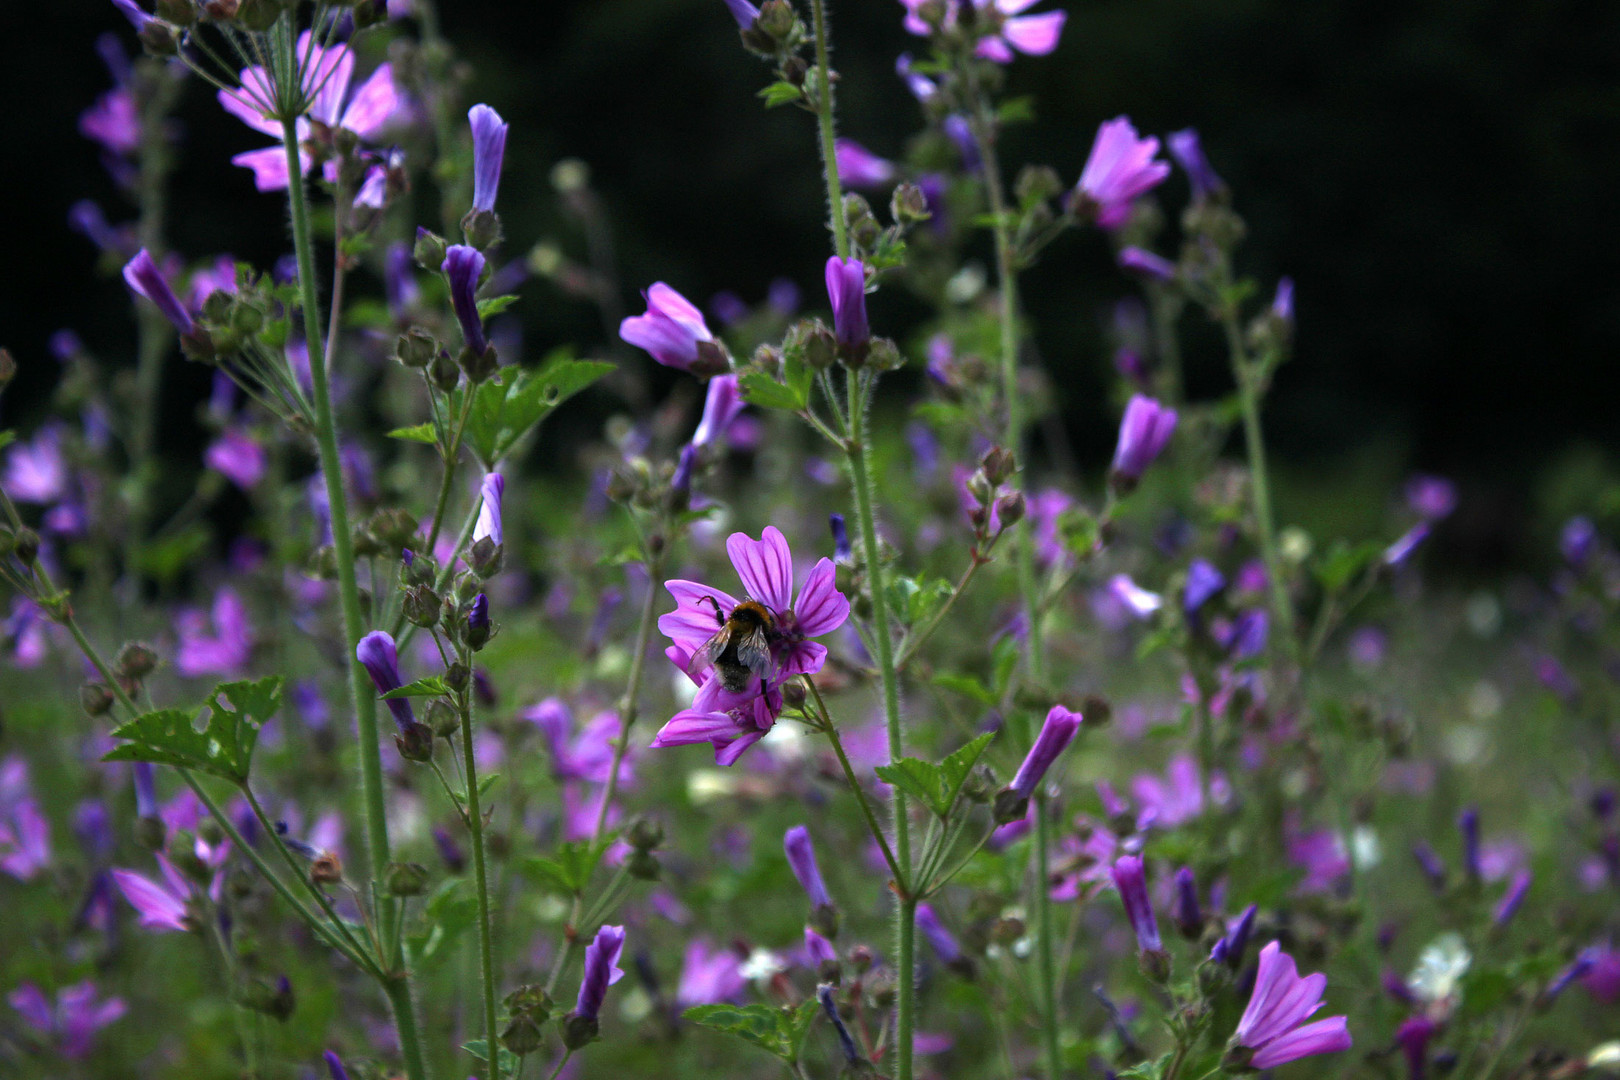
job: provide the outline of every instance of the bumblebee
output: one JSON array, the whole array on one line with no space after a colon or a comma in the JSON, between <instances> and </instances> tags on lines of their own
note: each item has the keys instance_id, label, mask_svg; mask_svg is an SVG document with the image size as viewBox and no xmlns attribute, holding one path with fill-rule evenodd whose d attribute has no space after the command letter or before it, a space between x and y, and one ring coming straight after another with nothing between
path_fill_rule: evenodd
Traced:
<instances>
[{"instance_id":1,"label":"bumblebee","mask_svg":"<svg viewBox=\"0 0 1620 1080\"><path fill-rule=\"evenodd\" d=\"M732 693L746 690L751 674L765 678L770 666L771 645L777 633L777 621L773 612L763 604L748 598L736 604L729 615L724 614L714 597L703 597L713 607L719 629L694 655L688 670L694 678L712 666L724 688Z\"/></svg>"}]
</instances>

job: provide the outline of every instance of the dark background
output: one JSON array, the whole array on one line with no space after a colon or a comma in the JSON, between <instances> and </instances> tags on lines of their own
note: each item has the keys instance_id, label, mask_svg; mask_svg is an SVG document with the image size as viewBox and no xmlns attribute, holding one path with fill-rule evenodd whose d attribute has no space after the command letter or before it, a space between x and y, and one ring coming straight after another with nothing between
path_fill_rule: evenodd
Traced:
<instances>
[{"instance_id":1,"label":"dark background","mask_svg":"<svg viewBox=\"0 0 1620 1080\"><path fill-rule=\"evenodd\" d=\"M1281 372L1267 416L1286 484L1306 493L1319 477L1426 469L1458 478L1465 495L1448 547L1463 562L1494 562L1521 553L1548 476L1594 473L1593 459L1620 449L1612 376L1620 327L1617 191L1620 183L1620 4L1461 0L1073 0L1059 52L1013 64L1009 92L1035 96L1038 120L1008 135L1006 162L1049 162L1072 184L1100 120L1127 112L1146 133L1196 126L1251 229L1242 268L1267 282L1288 273L1298 282L1297 358ZM722 0L550 0L531 4L457 0L443 4L444 33L476 71L468 99L491 102L513 126L500 202L513 252L548 234L579 250L546 177L562 157L587 161L611 219L627 305L641 285L663 278L700 302L727 287L756 302L773 276L792 276L815 303L825 251L812 119L792 108L765 112L754 97L769 71L741 49ZM7 419L21 422L52 376L45 338L71 325L104 357L128 354L131 324L123 284L94 274L95 251L65 225L73 201L95 197L116 221L128 215L75 119L108 84L92 42L107 29L134 40L110 2L0 4L0 39L11 43L3 75L4 191L12 270L0 295L0 335L26 369ZM1054 372L1070 437L1087 464L1105 464L1115 424L1101 320L1129 286L1111 266L1104 239L1092 231L1062 238L1024 280L1039 353ZM170 228L172 246L193 259L224 250L265 265L285 249L281 200L255 194L247 174L225 160L260 140L220 111L199 82L188 90ZM835 65L841 73L841 131L885 155L898 154L921 117L892 68L896 53L922 45L904 32L893 0L833 0ZM557 342L602 343L600 316L543 282L527 285L522 309L531 356ZM1220 354L1201 349L1195 325L1189 376L1195 393L1224 389ZM177 417L206 383L197 369L178 369L172 382ZM1173 214L1186 195L1179 175L1161 189Z\"/></svg>"}]
</instances>

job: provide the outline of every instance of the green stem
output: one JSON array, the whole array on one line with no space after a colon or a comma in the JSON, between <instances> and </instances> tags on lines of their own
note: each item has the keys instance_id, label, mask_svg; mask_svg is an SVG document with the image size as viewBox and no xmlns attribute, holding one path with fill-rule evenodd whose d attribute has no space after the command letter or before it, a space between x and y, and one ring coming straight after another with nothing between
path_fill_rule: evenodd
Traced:
<instances>
[{"instance_id":1,"label":"green stem","mask_svg":"<svg viewBox=\"0 0 1620 1080\"><path fill-rule=\"evenodd\" d=\"M407 977L402 974L382 979L381 984L390 1004L399 1038L407 1076L412 1080L425 1080L429 1075L421 1048L421 1041L417 1026L415 1007Z\"/></svg>"},{"instance_id":2,"label":"green stem","mask_svg":"<svg viewBox=\"0 0 1620 1080\"><path fill-rule=\"evenodd\" d=\"M832 82L828 56L829 44L825 0L812 0L819 98L816 108L829 212L837 256L849 258L849 243L836 157L834 109Z\"/></svg>"},{"instance_id":3,"label":"green stem","mask_svg":"<svg viewBox=\"0 0 1620 1080\"><path fill-rule=\"evenodd\" d=\"M357 716L360 740L361 792L370 861L373 901L377 899L376 883L391 859L382 781L376 699L354 654L363 630L351 534L331 400L315 278L309 211L299 157L295 118L289 116L282 119L283 143L288 162L289 198L316 417L316 439L329 502L351 698ZM395 916L391 904L382 904L380 914L386 926L391 926Z\"/></svg>"},{"instance_id":4,"label":"green stem","mask_svg":"<svg viewBox=\"0 0 1620 1080\"><path fill-rule=\"evenodd\" d=\"M458 696L463 757L466 779L467 822L472 836L475 873L478 899L482 986L485 1013L487 1058L490 1080L499 1080L499 1055L497 1051L497 1025L494 960L482 814L476 772L472 722L472 693L464 689ZM469 652L464 651L462 661L470 671L472 658Z\"/></svg>"},{"instance_id":5,"label":"green stem","mask_svg":"<svg viewBox=\"0 0 1620 1080\"><path fill-rule=\"evenodd\" d=\"M1062 1065L1059 1047L1055 961L1053 953L1054 939L1049 889L1049 858L1050 830L1044 791L1035 794L1036 826L1037 880L1033 883L1037 916L1038 960L1038 975L1043 1009L1042 1024L1042 1044L1047 1074L1053 1080L1061 1076Z\"/></svg>"},{"instance_id":6,"label":"green stem","mask_svg":"<svg viewBox=\"0 0 1620 1080\"><path fill-rule=\"evenodd\" d=\"M800 675L816 700L822 724L822 730L829 740L866 820L871 834L879 845L897 886L903 892L910 892L910 885L901 871L892 850L850 762L837 730L818 688L809 675Z\"/></svg>"}]
</instances>

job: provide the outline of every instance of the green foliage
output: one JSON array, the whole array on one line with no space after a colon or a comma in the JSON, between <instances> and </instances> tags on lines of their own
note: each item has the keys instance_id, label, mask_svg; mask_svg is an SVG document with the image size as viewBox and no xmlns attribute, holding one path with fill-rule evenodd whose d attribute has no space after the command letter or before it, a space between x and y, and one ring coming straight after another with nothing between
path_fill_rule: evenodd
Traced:
<instances>
[{"instance_id":1,"label":"green foliage","mask_svg":"<svg viewBox=\"0 0 1620 1080\"><path fill-rule=\"evenodd\" d=\"M977 737L947 757L937 765L914 758L903 758L890 765L876 767L875 771L880 778L914 796L942 819L949 815L963 784L979 759L994 737L994 733L988 733Z\"/></svg>"},{"instance_id":2,"label":"green foliage","mask_svg":"<svg viewBox=\"0 0 1620 1080\"><path fill-rule=\"evenodd\" d=\"M261 726L278 712L281 702L282 676L271 676L256 682L235 682L218 685L206 700L207 722L203 730L196 729L196 713L178 709L167 709L146 713L116 729L113 735L129 741L104 756L104 761L142 761L165 764L206 772L242 784L248 779L252 755Z\"/></svg>"},{"instance_id":3,"label":"green foliage","mask_svg":"<svg viewBox=\"0 0 1620 1080\"><path fill-rule=\"evenodd\" d=\"M799 1048L815 1020L820 1007L812 997L795 1008L759 1004L739 1006L725 1004L703 1005L687 1009L683 1014L684 1018L701 1026L733 1035L789 1063L796 1061Z\"/></svg>"},{"instance_id":4,"label":"green foliage","mask_svg":"<svg viewBox=\"0 0 1620 1080\"><path fill-rule=\"evenodd\" d=\"M472 388L473 397L464 437L467 445L486 468L491 469L510 452L514 445L558 406L614 369L612 364L599 361L574 360L559 349L537 373L520 367L501 368L494 377ZM452 394L450 414L459 415L469 389L459 386Z\"/></svg>"},{"instance_id":5,"label":"green foliage","mask_svg":"<svg viewBox=\"0 0 1620 1080\"><path fill-rule=\"evenodd\" d=\"M380 696L382 700L393 700L402 698L443 696L451 693L451 689L443 676L428 676L412 681Z\"/></svg>"},{"instance_id":6,"label":"green foliage","mask_svg":"<svg viewBox=\"0 0 1620 1080\"><path fill-rule=\"evenodd\" d=\"M435 425L431 422L425 422L411 426L396 428L387 433L387 438L418 442L431 445L438 442L438 434Z\"/></svg>"},{"instance_id":7,"label":"green foliage","mask_svg":"<svg viewBox=\"0 0 1620 1080\"><path fill-rule=\"evenodd\" d=\"M574 841L563 843L558 849L555 858L533 856L518 862L518 869L537 885L564 895L578 895L584 890L602 856L611 845L613 837L605 837L594 845L588 841Z\"/></svg>"}]
</instances>

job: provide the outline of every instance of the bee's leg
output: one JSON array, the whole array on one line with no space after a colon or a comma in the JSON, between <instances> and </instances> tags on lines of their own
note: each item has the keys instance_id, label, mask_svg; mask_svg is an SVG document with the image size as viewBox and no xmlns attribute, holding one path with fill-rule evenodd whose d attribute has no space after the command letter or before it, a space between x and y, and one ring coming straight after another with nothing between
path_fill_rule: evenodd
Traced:
<instances>
[{"instance_id":1,"label":"bee's leg","mask_svg":"<svg viewBox=\"0 0 1620 1080\"><path fill-rule=\"evenodd\" d=\"M717 625L724 627L726 622L725 618L716 599L711 596L704 596L699 602L700 604L705 601L709 603L713 608L715 613Z\"/></svg>"}]
</instances>

